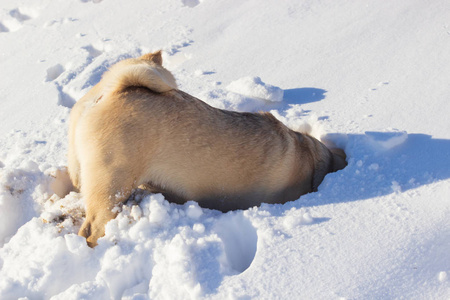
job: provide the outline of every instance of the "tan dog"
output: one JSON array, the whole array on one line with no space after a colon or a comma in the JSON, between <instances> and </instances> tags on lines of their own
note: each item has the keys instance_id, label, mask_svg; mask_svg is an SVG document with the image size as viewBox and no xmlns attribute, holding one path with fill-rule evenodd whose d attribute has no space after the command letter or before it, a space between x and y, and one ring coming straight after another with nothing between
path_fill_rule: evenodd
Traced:
<instances>
[{"instance_id":1,"label":"tan dog","mask_svg":"<svg viewBox=\"0 0 450 300\"><path fill-rule=\"evenodd\" d=\"M146 54L138 59L128 59L118 63L105 73L101 81L76 103L71 112L69 135L69 173L74 186L80 189L86 200L86 218L79 232L87 241L90 246L96 246L98 238L104 235L105 224L115 217L114 206L127 200L133 189L145 184L155 192L162 192L169 200L181 203L194 199L203 207L224 211L247 208L265 203L281 203L297 199L303 194L316 190L326 174L341 169L346 165L344 152L337 148L334 153L316 139L289 129L269 113L240 113L213 108L200 100L177 89L175 80L171 73L162 67L161 52Z\"/></svg>"}]
</instances>

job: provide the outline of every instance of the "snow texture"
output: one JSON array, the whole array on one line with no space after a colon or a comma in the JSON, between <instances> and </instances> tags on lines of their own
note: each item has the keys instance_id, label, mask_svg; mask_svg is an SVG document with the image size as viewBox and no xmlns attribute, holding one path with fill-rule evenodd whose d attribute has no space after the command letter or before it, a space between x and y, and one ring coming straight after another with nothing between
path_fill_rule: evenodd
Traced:
<instances>
[{"instance_id":1,"label":"snow texture","mask_svg":"<svg viewBox=\"0 0 450 300\"><path fill-rule=\"evenodd\" d=\"M450 2L446 0L378 1L309 1L203 0L133 1L133 5L120 0L1 0L0 17L0 299L397 299L448 299L450 294L450 94ZM265 204L247 210L225 213L201 208L194 202L178 205L166 201L163 196L138 190L119 211L118 217L107 224L105 236L93 250L76 234L84 219L84 198L72 190L67 175L67 128L70 108L96 83L111 65L124 58L134 57L162 48L164 64L174 75L181 89L218 108L240 111L268 111L292 129L306 132L344 149L348 157L348 167L327 176L317 191L282 205Z\"/></svg>"}]
</instances>

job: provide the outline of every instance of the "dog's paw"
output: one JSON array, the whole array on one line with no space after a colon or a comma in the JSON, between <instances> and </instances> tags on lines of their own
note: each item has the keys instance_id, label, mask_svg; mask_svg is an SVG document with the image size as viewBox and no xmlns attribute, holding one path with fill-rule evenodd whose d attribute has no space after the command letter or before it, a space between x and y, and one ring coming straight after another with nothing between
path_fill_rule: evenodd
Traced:
<instances>
[{"instance_id":1,"label":"dog's paw","mask_svg":"<svg viewBox=\"0 0 450 300\"><path fill-rule=\"evenodd\" d=\"M85 237L88 245L91 247L95 247L99 238L103 237L105 234L105 227L108 222L116 217L116 213L115 213L110 210L106 209L102 209L97 211L94 213L88 211L86 218L79 231L78 235Z\"/></svg>"},{"instance_id":2,"label":"dog's paw","mask_svg":"<svg viewBox=\"0 0 450 300\"><path fill-rule=\"evenodd\" d=\"M105 234L104 230L104 226L100 226L97 224L88 220L85 220L85 221L82 225L78 233L79 236L82 236L86 238L86 241L89 247L93 248L93 247L97 246L97 242L99 238L101 238Z\"/></svg>"},{"instance_id":3,"label":"dog's paw","mask_svg":"<svg viewBox=\"0 0 450 300\"><path fill-rule=\"evenodd\" d=\"M97 239L94 238L91 234L91 224L89 221L85 220L85 221L82 225L78 233L79 236L82 236L86 238L87 243L90 248L95 247L97 244Z\"/></svg>"}]
</instances>

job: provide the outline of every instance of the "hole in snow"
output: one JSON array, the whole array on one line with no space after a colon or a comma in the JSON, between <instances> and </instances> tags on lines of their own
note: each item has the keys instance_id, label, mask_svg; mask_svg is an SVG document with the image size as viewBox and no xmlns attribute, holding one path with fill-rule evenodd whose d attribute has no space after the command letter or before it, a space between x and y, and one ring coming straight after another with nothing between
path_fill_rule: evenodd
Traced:
<instances>
[{"instance_id":1,"label":"hole in snow","mask_svg":"<svg viewBox=\"0 0 450 300\"><path fill-rule=\"evenodd\" d=\"M31 19L31 17L27 15L20 12L19 9L14 9L9 12L10 16L17 20L17 21L22 22L26 21Z\"/></svg>"},{"instance_id":2,"label":"hole in snow","mask_svg":"<svg viewBox=\"0 0 450 300\"><path fill-rule=\"evenodd\" d=\"M58 84L57 83L58 95L58 100L57 104L71 109L76 102L74 98L72 97L67 93L63 91L63 87Z\"/></svg>"},{"instance_id":3,"label":"hole in snow","mask_svg":"<svg viewBox=\"0 0 450 300\"><path fill-rule=\"evenodd\" d=\"M230 212L222 216L215 226L215 230L217 234L222 241L224 245L226 260L230 268L240 273L246 270L251 264L255 256L257 248L257 239L258 239L256 230L248 219L243 216L242 212L238 213L234 213Z\"/></svg>"},{"instance_id":4,"label":"hole in snow","mask_svg":"<svg viewBox=\"0 0 450 300\"><path fill-rule=\"evenodd\" d=\"M9 32L9 29L1 23L0 24L0 32Z\"/></svg>"},{"instance_id":5,"label":"hole in snow","mask_svg":"<svg viewBox=\"0 0 450 300\"><path fill-rule=\"evenodd\" d=\"M89 46L82 47L83 49L87 51L90 57L94 58L102 54L103 52L95 48L91 45L87 45Z\"/></svg>"},{"instance_id":6,"label":"hole in snow","mask_svg":"<svg viewBox=\"0 0 450 300\"><path fill-rule=\"evenodd\" d=\"M182 0L183 5L186 6L187 6L192 8L196 6L201 2L198 0Z\"/></svg>"},{"instance_id":7,"label":"hole in snow","mask_svg":"<svg viewBox=\"0 0 450 300\"><path fill-rule=\"evenodd\" d=\"M92 2L97 4L98 3L102 2L102 0L80 0L80 1L84 3L91 2L92 1Z\"/></svg>"},{"instance_id":8,"label":"hole in snow","mask_svg":"<svg viewBox=\"0 0 450 300\"><path fill-rule=\"evenodd\" d=\"M59 64L56 65L51 67L47 69L47 72L46 81L52 81L58 78L65 70L63 66Z\"/></svg>"}]
</instances>

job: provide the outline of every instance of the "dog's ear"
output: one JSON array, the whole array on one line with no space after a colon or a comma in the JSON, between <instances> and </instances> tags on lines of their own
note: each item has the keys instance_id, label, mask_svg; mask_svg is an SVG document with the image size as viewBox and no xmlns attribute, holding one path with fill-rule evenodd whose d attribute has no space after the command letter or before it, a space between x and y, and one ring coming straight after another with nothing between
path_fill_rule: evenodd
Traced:
<instances>
[{"instance_id":1,"label":"dog's ear","mask_svg":"<svg viewBox=\"0 0 450 300\"><path fill-rule=\"evenodd\" d=\"M347 166L346 158L346 154L345 153L342 149L337 148L333 148L329 150L332 153L333 157L333 162L332 171L335 172L344 168Z\"/></svg>"},{"instance_id":2,"label":"dog's ear","mask_svg":"<svg viewBox=\"0 0 450 300\"><path fill-rule=\"evenodd\" d=\"M144 54L144 55L140 57L140 59L150 61L155 63L159 65L162 65L162 52L160 49L159 51L152 53Z\"/></svg>"}]
</instances>

